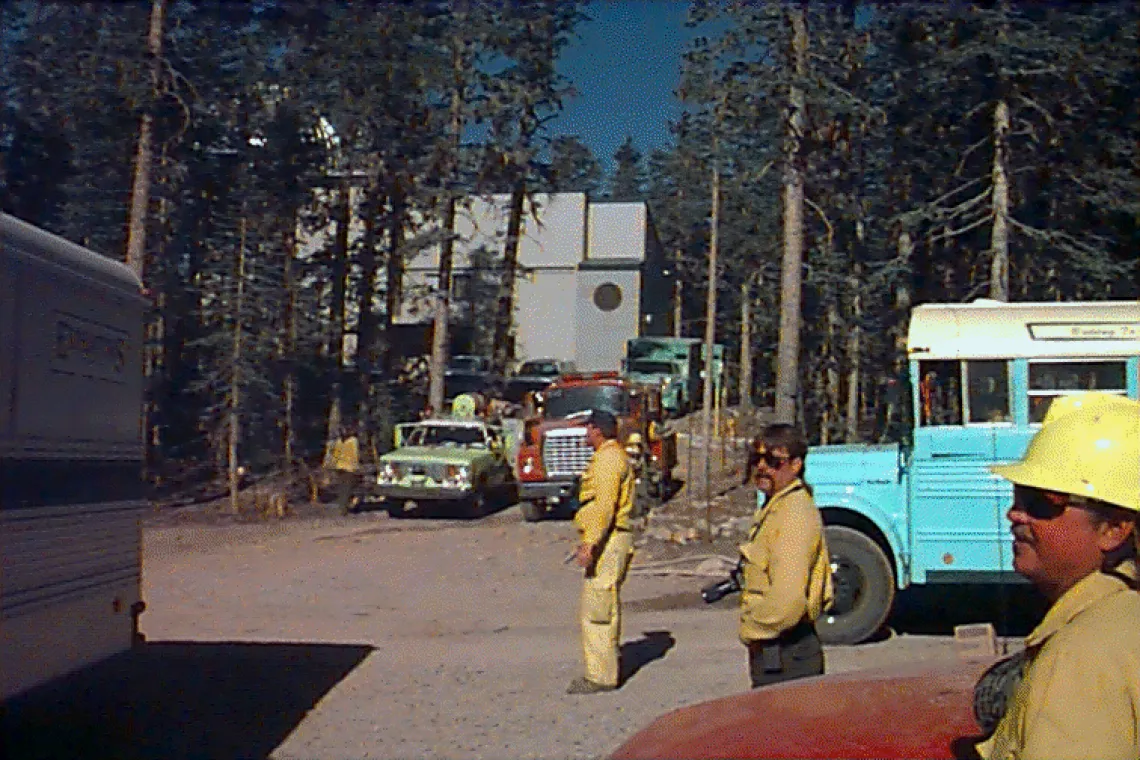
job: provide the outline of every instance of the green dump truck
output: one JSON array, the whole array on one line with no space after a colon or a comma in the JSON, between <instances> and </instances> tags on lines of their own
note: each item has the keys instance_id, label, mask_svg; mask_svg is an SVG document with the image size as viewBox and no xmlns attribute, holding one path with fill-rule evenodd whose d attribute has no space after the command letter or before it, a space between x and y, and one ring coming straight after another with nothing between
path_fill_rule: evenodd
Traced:
<instances>
[{"instance_id":1,"label":"green dump truck","mask_svg":"<svg viewBox=\"0 0 1140 760\"><path fill-rule=\"evenodd\" d=\"M625 374L635 382L660 387L663 407L673 417L686 414L698 407L701 402L703 363L703 341L696 338L662 337L641 337L628 340L626 358L623 363ZM724 347L717 343L714 347L714 381L718 389L723 375Z\"/></svg>"}]
</instances>

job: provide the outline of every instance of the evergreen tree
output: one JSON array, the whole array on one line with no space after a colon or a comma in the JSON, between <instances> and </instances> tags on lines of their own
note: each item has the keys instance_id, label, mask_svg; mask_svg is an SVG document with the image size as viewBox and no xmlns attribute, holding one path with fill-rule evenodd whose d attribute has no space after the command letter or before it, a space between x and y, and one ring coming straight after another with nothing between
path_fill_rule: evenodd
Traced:
<instances>
[{"instance_id":1,"label":"evergreen tree","mask_svg":"<svg viewBox=\"0 0 1140 760\"><path fill-rule=\"evenodd\" d=\"M642 155L636 150L631 136L627 136L614 155L614 170L608 182L607 200L616 201L637 201L644 200L645 194L645 172L643 166Z\"/></svg>"},{"instance_id":2,"label":"evergreen tree","mask_svg":"<svg viewBox=\"0 0 1140 760\"><path fill-rule=\"evenodd\" d=\"M550 192L583 192L590 196L598 196L601 185L603 172L600 164L590 148L581 142L577 137L567 136L559 136L551 142L551 157L548 178L539 184L538 188Z\"/></svg>"}]
</instances>

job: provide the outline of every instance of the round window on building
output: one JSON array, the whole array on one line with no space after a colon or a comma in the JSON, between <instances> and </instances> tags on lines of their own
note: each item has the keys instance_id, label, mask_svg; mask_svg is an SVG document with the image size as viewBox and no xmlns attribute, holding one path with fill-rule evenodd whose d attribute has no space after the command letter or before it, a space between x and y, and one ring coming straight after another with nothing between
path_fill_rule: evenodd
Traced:
<instances>
[{"instance_id":1,"label":"round window on building","mask_svg":"<svg viewBox=\"0 0 1140 760\"><path fill-rule=\"evenodd\" d=\"M593 295L593 300L596 306L601 310L607 312L614 311L621 305L622 299L622 292L620 287L613 283L604 283L596 288Z\"/></svg>"}]
</instances>

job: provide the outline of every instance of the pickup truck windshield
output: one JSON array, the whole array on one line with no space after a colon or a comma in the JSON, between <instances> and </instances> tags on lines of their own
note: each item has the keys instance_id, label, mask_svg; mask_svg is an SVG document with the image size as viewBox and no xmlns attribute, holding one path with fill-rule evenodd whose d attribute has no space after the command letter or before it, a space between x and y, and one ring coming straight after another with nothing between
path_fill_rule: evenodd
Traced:
<instances>
[{"instance_id":1,"label":"pickup truck windshield","mask_svg":"<svg viewBox=\"0 0 1140 760\"><path fill-rule=\"evenodd\" d=\"M546 394L545 407L547 416L553 418L564 418L576 413L594 410L604 410L619 415L628 414L630 407L629 391L618 386L583 386L553 389Z\"/></svg>"},{"instance_id":2,"label":"pickup truck windshield","mask_svg":"<svg viewBox=\"0 0 1140 760\"><path fill-rule=\"evenodd\" d=\"M483 432L479 427L465 426L421 425L413 429L409 434L405 446L451 446L471 448L486 448L486 440Z\"/></svg>"}]
</instances>

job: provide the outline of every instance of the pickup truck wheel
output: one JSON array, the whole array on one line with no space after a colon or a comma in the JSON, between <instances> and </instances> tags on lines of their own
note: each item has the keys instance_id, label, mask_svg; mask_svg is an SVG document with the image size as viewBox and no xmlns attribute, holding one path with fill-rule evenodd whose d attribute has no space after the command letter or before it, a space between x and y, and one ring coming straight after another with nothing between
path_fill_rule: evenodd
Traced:
<instances>
[{"instance_id":1,"label":"pickup truck wheel","mask_svg":"<svg viewBox=\"0 0 1140 760\"><path fill-rule=\"evenodd\" d=\"M835 601L831 609L823 613L817 623L817 630L822 641L829 644L855 644L867 640L881 629L890 613L895 593L895 580L891 564L883 550L873 539L854 529L843 526L827 526L825 530L826 541L830 553L835 595Z\"/></svg>"},{"instance_id":2,"label":"pickup truck wheel","mask_svg":"<svg viewBox=\"0 0 1140 760\"><path fill-rule=\"evenodd\" d=\"M537 522L543 519L545 515L545 508L541 503L533 501L523 501L519 503L520 510L525 521L528 522Z\"/></svg>"},{"instance_id":3,"label":"pickup truck wheel","mask_svg":"<svg viewBox=\"0 0 1140 760\"><path fill-rule=\"evenodd\" d=\"M399 498L387 499L387 510L391 518L402 518L406 517L408 513L405 501Z\"/></svg>"}]
</instances>

